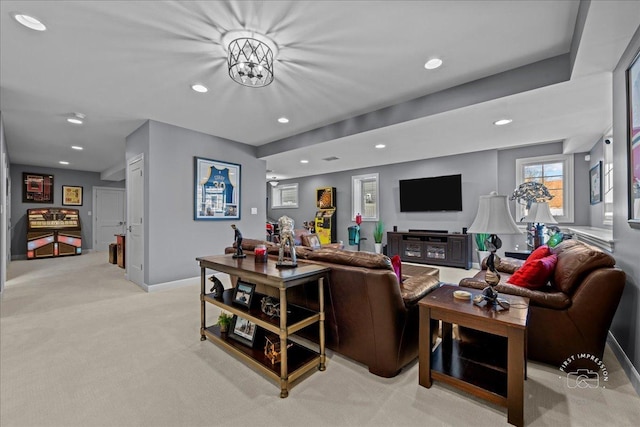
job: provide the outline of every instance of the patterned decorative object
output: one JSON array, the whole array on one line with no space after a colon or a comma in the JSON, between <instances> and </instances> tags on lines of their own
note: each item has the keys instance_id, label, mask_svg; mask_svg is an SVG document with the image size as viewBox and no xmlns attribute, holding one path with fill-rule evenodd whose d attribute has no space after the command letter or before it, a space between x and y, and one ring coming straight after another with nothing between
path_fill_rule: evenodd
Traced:
<instances>
[{"instance_id":1,"label":"patterned decorative object","mask_svg":"<svg viewBox=\"0 0 640 427\"><path fill-rule=\"evenodd\" d=\"M318 203L318 207L322 209L328 208L332 207L332 197L331 190L329 189L325 189L322 193L319 199Z\"/></svg>"},{"instance_id":2,"label":"patterned decorative object","mask_svg":"<svg viewBox=\"0 0 640 427\"><path fill-rule=\"evenodd\" d=\"M525 205L528 209L531 207L531 203L536 202L543 202L550 200L554 197L543 184L536 182L530 181L521 184L508 199L515 200L520 204Z\"/></svg>"}]
</instances>

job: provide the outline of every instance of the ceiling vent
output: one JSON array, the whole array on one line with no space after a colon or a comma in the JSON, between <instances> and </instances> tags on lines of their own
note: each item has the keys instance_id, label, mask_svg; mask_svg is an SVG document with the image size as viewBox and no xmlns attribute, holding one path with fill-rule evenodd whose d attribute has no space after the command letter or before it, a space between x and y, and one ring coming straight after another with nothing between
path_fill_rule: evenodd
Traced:
<instances>
[{"instance_id":1,"label":"ceiling vent","mask_svg":"<svg viewBox=\"0 0 640 427\"><path fill-rule=\"evenodd\" d=\"M332 156L330 157L324 158L321 160L328 161L334 161L339 159L338 157Z\"/></svg>"}]
</instances>

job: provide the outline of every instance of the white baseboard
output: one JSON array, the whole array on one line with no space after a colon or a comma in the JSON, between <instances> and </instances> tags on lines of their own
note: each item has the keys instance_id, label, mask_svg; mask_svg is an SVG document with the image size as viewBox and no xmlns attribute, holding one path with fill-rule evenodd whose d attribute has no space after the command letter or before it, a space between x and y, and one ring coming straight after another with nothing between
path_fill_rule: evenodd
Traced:
<instances>
[{"instance_id":1,"label":"white baseboard","mask_svg":"<svg viewBox=\"0 0 640 427\"><path fill-rule=\"evenodd\" d=\"M615 338L610 330L607 338L607 342L618 360L630 381L635 390L638 395L640 395L640 375Z\"/></svg>"},{"instance_id":2,"label":"white baseboard","mask_svg":"<svg viewBox=\"0 0 640 427\"><path fill-rule=\"evenodd\" d=\"M200 283L200 276L196 276L190 278L182 279L174 281L161 283L153 285L148 285L143 283L140 287L147 292L152 292L161 291L178 288L194 284L195 283ZM216 276L220 275L224 275L224 273L215 273Z\"/></svg>"}]
</instances>

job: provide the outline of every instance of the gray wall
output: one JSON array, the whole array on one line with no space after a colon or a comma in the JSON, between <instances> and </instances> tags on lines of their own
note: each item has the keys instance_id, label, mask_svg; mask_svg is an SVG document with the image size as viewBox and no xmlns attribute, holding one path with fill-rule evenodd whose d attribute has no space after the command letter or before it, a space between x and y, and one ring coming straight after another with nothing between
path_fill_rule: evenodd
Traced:
<instances>
[{"instance_id":1,"label":"gray wall","mask_svg":"<svg viewBox=\"0 0 640 427\"><path fill-rule=\"evenodd\" d=\"M100 179L100 173L73 170L58 168L41 167L11 164L11 190L12 194L11 209L12 224L11 237L12 259L26 259L26 245L27 223L26 217L27 209L40 208L62 207L62 185L83 186L83 205L70 207L79 210L82 229L82 250L93 249L92 217L88 214L92 210L93 186L124 188L124 182L104 181ZM28 203L22 203L22 172L49 174L54 175L54 198L52 204Z\"/></svg>"},{"instance_id":2,"label":"gray wall","mask_svg":"<svg viewBox=\"0 0 640 427\"><path fill-rule=\"evenodd\" d=\"M599 203L590 206L589 212L590 216L590 226L595 227L611 229L613 226L603 224L604 218L604 193L603 196L603 201ZM601 137L596 143L589 153L590 157L588 174L590 173L590 169L598 164L598 162L602 162L602 178L604 181L604 137ZM622 140L618 143L624 144L624 140Z\"/></svg>"},{"instance_id":3,"label":"gray wall","mask_svg":"<svg viewBox=\"0 0 640 427\"><path fill-rule=\"evenodd\" d=\"M488 194L494 190L501 194L510 195L517 186L515 164L517 158L535 157L562 153L562 142L556 142L506 150L491 150L404 163L294 179L281 182L299 184L299 209L271 209L269 205L267 214L269 218L276 219L285 214L296 220L296 228L301 228L303 221L313 220L315 213L315 187L335 186L337 190L337 216L338 234L337 239L348 245L347 227L355 224L350 217L351 207L351 176L379 172L380 194L380 216L385 224L386 231L391 231L395 224L401 232L410 229L440 229L452 232L461 232L463 227L469 227L476 216L479 196ZM399 206L399 179L405 179L462 173L463 189L463 212L441 212L401 213ZM576 154L574 159L576 180L575 185L575 225L589 225L589 212L582 207L589 205L588 182L588 166L584 160L584 154ZM524 249L526 244L525 235L517 236L501 236L503 247L499 253L517 248ZM362 222L362 236L368 239L361 244L361 250L373 251L373 222ZM510 202L511 213L515 213L515 202Z\"/></svg>"},{"instance_id":4,"label":"gray wall","mask_svg":"<svg viewBox=\"0 0 640 427\"><path fill-rule=\"evenodd\" d=\"M628 134L627 123L625 71L640 49L640 26L635 34L613 73L613 124L614 190L613 236L615 241L615 256L617 263L627 274L627 281L620 305L613 322L612 329L613 334L637 371L640 371L640 317L639 313L640 299L640 229L633 229L628 224L628 177L627 148Z\"/></svg>"},{"instance_id":5,"label":"gray wall","mask_svg":"<svg viewBox=\"0 0 640 427\"><path fill-rule=\"evenodd\" d=\"M273 209L269 206L268 217L274 219L286 214L295 220L297 228L302 228L303 221L313 220L315 213L315 189L319 187L334 186L337 191L337 240L342 240L348 248L348 227L356 224L351 218L351 176L372 173L379 173L380 198L380 217L385 225L385 231L392 231L394 224L401 231L412 229L423 229L446 230L450 232L462 232L462 227L468 227L475 217L479 196L495 190L497 160L496 151L485 151L476 153L444 157L349 171L294 179L285 182L299 182L299 209ZM405 179L445 175L462 174L463 198L463 212L443 212L401 213L399 206L399 179ZM361 226L361 236L368 239L361 244L361 250L374 251L373 230L375 222L363 222ZM385 235L382 244L387 244Z\"/></svg>"},{"instance_id":6,"label":"gray wall","mask_svg":"<svg viewBox=\"0 0 640 427\"><path fill-rule=\"evenodd\" d=\"M254 147L206 134L154 121L150 121L127 138L127 160L139 153L145 153L145 212L144 216L145 230L145 283L149 286L200 275L195 257L224 253L224 248L233 244L234 235L230 225L235 223L246 237L258 236L264 239L265 233L266 210L265 206L266 190L264 185L266 173L266 162L256 158ZM194 156L241 164L241 181L240 220L194 221ZM251 215L251 207L257 208L257 215Z\"/></svg>"}]
</instances>

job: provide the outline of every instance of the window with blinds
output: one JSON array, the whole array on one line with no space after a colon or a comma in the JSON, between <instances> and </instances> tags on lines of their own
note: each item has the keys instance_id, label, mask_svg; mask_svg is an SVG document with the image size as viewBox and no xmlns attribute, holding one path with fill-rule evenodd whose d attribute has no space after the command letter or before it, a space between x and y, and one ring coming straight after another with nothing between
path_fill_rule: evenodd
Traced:
<instances>
[{"instance_id":1,"label":"window with blinds","mask_svg":"<svg viewBox=\"0 0 640 427\"><path fill-rule=\"evenodd\" d=\"M293 183L291 184L282 184L272 187L271 194L271 208L298 208L298 183Z\"/></svg>"}]
</instances>

